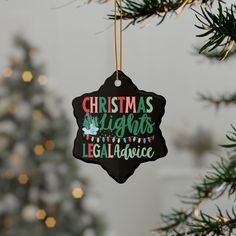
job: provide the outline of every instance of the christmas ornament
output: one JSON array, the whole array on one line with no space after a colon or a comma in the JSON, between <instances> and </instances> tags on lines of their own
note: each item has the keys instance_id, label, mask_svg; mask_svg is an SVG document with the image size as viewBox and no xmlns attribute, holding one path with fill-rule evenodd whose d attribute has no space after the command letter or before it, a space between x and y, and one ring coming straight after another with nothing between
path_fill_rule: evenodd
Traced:
<instances>
[{"instance_id":1,"label":"christmas ornament","mask_svg":"<svg viewBox=\"0 0 236 236\"><path fill-rule=\"evenodd\" d=\"M162 116L164 115L165 98L159 95L139 90L133 82L123 72L119 71L119 79L122 84L118 87L115 86L116 78L116 71L112 76L108 78L98 91L88 93L74 99L73 104L74 112L79 128L74 144L74 148L73 153L75 157L89 163L93 163L101 165L107 172L110 176L120 183L124 182L132 175L135 170L141 163L155 160L166 155L167 151L166 144L159 128Z\"/></svg>"},{"instance_id":2,"label":"christmas ornament","mask_svg":"<svg viewBox=\"0 0 236 236\"><path fill-rule=\"evenodd\" d=\"M155 160L167 154L167 148L163 137L159 127L161 119L164 114L165 98L159 95L139 90L129 77L122 72L122 13L121 11L120 32L120 70L118 70L117 41L116 43L116 1L114 0L114 10L115 14L114 27L115 51L116 70L114 74L108 78L98 91L87 93L74 99L72 103L75 115L79 129L74 143L73 154L75 157L88 163L98 164L114 179L119 183L124 183L134 172L137 167L142 163ZM120 0L120 5L122 4L122 0Z\"/></svg>"}]
</instances>

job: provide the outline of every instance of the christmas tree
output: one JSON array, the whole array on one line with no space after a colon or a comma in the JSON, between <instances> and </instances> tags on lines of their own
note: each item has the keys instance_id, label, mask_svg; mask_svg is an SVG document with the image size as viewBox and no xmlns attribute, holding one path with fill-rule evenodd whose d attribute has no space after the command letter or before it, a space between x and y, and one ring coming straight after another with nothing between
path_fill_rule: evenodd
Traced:
<instances>
[{"instance_id":1,"label":"christmas tree","mask_svg":"<svg viewBox=\"0 0 236 236\"><path fill-rule=\"evenodd\" d=\"M161 235L235 235L236 231L236 200L235 196L236 188L236 128L232 125L232 130L226 136L230 143L221 146L228 149L228 151L217 163L212 165L211 168L201 181L194 185L190 194L182 196L182 201L185 206L183 209L174 209L168 214L163 214L161 217L164 224L154 231L156 236ZM226 196L233 207L229 209L222 209L222 205L217 204L217 200L221 199ZM215 211L211 214L205 210L206 206L210 203L215 203Z\"/></svg>"},{"instance_id":2,"label":"christmas tree","mask_svg":"<svg viewBox=\"0 0 236 236\"><path fill-rule=\"evenodd\" d=\"M99 130L98 126L98 122L97 117L94 117L92 116L88 113L87 112L84 118L83 125L82 131L83 129L84 135L97 135L98 130Z\"/></svg>"},{"instance_id":3,"label":"christmas tree","mask_svg":"<svg viewBox=\"0 0 236 236\"><path fill-rule=\"evenodd\" d=\"M209 58L218 58L222 60L226 59L229 55L233 55L235 52L235 46L236 38L235 34L236 30L236 3L227 6L225 1L219 0L142 0L138 1L134 0L123 0L121 5L117 2L119 11L122 15L123 19L129 21L126 27L150 20L155 16L158 18L158 25L164 21L169 14L180 14L185 8L191 8L196 17L199 22L195 25L200 31L198 37L208 37L207 41L198 51ZM219 5L216 11L214 5L216 3ZM108 17L114 20L114 16L113 14ZM200 5L200 10L194 8ZM118 20L122 16L118 15Z\"/></svg>"},{"instance_id":4,"label":"christmas tree","mask_svg":"<svg viewBox=\"0 0 236 236\"><path fill-rule=\"evenodd\" d=\"M201 181L194 184L190 193L181 197L181 199L184 205L183 209L174 209L168 214L161 214L162 224L154 232L154 236L165 235L176 235L180 236L191 235L203 236L210 235L236 235L236 200L235 196L236 190L236 128L232 124L232 129L226 136L228 140L227 144L221 146L226 149L225 156L220 157L220 159L217 163L212 165L207 174L203 177ZM127 27L149 20L155 16L159 19L158 24L162 24L168 14L174 13L179 14L185 9L190 7L199 22L195 25L200 31L199 37L207 37L207 41L200 47L199 52L210 59L217 59L224 60L235 54L236 30L236 5L234 2L228 7L226 1L216 0L142 0L138 1L134 0L123 0L123 5L118 4L119 9L119 13L122 13L122 18L129 21ZM236 92L229 94L223 94L217 97L204 94L200 95L201 99L214 105L218 108L223 105L236 104ZM228 200L231 205L230 209L223 209L225 205L220 200L224 199L228 196ZM210 205L215 203L215 209L213 213L205 209ZM110 19L114 19L114 15L109 15ZM121 14L117 17L121 19Z\"/></svg>"},{"instance_id":5,"label":"christmas tree","mask_svg":"<svg viewBox=\"0 0 236 236\"><path fill-rule=\"evenodd\" d=\"M34 58L36 50L27 41L20 37L15 37L15 44L21 52L21 57L12 59L9 67L5 68L0 80L0 162L0 236L24 236L28 235L43 236L99 236L103 235L103 224L98 216L86 208L84 202L87 196L88 188L88 181L81 175L71 154L71 147L69 143L69 123L62 108L60 99L45 88L48 79L44 72L43 66L36 63Z\"/></svg>"}]
</instances>

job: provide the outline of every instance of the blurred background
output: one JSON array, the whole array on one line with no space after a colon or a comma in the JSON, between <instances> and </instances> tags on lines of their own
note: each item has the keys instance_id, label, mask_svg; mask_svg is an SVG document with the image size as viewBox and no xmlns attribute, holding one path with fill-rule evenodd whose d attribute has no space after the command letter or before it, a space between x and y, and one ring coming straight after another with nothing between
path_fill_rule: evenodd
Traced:
<instances>
[{"instance_id":1,"label":"blurred background","mask_svg":"<svg viewBox=\"0 0 236 236\"><path fill-rule=\"evenodd\" d=\"M130 26L123 34L124 61L123 70L140 89L163 95L167 99L166 112L160 125L169 150L168 155L163 159L143 164L136 170L134 175L124 184L117 184L98 165L89 165L74 159L71 154L73 140L76 134L77 128L73 114L71 102L73 98L84 93L97 90L115 70L112 21L107 20L107 15L112 12L113 3L98 4L93 2L87 6L77 0L65 7L57 8L68 2L64 0L20 0L0 1L0 26L1 30L0 57L1 80L0 91L0 148L1 152L0 211L0 235L49 235L70 236L74 235L89 236L126 236L151 235L152 229L156 228L160 220L160 213L181 205L176 195L188 191L191 185L199 179L211 162L215 162L218 145L224 142L224 135L230 128L233 116L234 108L217 110L198 100L198 92L210 92L214 93L231 90L235 84L233 80L235 61L230 59L227 63L215 63L195 53L194 47L199 45L200 41L195 36L198 32L194 25L196 20L192 11L188 10L177 16L174 15L159 26L155 26L155 17L150 25Z\"/></svg>"}]
</instances>

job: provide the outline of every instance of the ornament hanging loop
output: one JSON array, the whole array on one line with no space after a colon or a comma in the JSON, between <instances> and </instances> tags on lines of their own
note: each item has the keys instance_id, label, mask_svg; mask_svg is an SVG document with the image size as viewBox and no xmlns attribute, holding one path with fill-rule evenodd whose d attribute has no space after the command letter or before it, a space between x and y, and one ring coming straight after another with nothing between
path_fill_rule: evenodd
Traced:
<instances>
[{"instance_id":1,"label":"ornament hanging loop","mask_svg":"<svg viewBox=\"0 0 236 236\"><path fill-rule=\"evenodd\" d=\"M115 56L116 74L116 80L119 80L118 65L118 54L117 37L117 4L116 0L114 0L114 40ZM123 38L122 31L123 26L122 25L123 12L122 11L122 0L119 0L120 18L120 43L120 71L122 71L122 55L123 57L122 46L123 46L122 43ZM114 85L119 86L121 85L116 85L116 84Z\"/></svg>"}]
</instances>

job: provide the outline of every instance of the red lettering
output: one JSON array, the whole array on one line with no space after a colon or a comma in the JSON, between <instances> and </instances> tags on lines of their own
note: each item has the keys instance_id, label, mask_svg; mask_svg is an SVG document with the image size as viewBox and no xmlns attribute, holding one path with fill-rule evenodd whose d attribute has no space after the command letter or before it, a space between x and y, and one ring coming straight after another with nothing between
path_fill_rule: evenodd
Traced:
<instances>
[{"instance_id":1,"label":"red lettering","mask_svg":"<svg viewBox=\"0 0 236 236\"><path fill-rule=\"evenodd\" d=\"M86 106L86 103L89 99L89 97L85 97L83 100L82 104L83 110L87 113L91 112L90 111Z\"/></svg>"},{"instance_id":2,"label":"red lettering","mask_svg":"<svg viewBox=\"0 0 236 236\"><path fill-rule=\"evenodd\" d=\"M125 97L121 96L123 97L118 97L120 108L119 106L120 110L119 113L123 113L123 109L124 111L123 107L123 103L125 99Z\"/></svg>"},{"instance_id":3,"label":"red lettering","mask_svg":"<svg viewBox=\"0 0 236 236\"><path fill-rule=\"evenodd\" d=\"M92 154L93 148L93 143L89 143L88 146L88 158L93 158L93 152Z\"/></svg>"}]
</instances>

